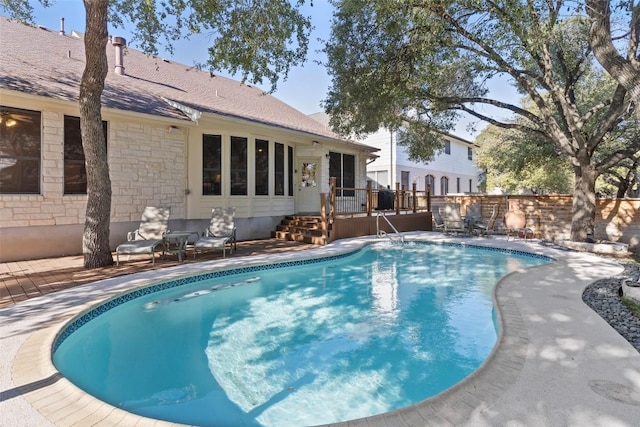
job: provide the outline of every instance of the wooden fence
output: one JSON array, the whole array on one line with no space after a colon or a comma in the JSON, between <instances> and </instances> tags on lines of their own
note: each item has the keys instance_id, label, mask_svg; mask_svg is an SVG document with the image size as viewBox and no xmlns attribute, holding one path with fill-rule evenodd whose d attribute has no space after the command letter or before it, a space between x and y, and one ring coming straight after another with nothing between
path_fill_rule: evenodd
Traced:
<instances>
[{"instance_id":1,"label":"wooden fence","mask_svg":"<svg viewBox=\"0 0 640 427\"><path fill-rule=\"evenodd\" d=\"M326 224L332 224L331 240L375 233L375 221L363 218L375 216L376 212L384 212L398 230L402 231L425 230L432 230L431 211L437 211L438 206L445 203L460 203L461 213L465 214L467 206L474 204L480 205L482 220L487 221L491 215L493 204L498 206L498 217L495 228L497 233L506 233L502 219L510 203L517 202L526 215L526 227L531 228L536 237L548 240L569 239L573 197L569 195L538 196L534 195L463 195L431 196L426 192L416 191L415 184L411 190L407 190L396 184L396 190L374 189L369 184L366 189L338 188L332 179L329 193L322 196L322 214ZM627 243L631 251L640 252L640 199L597 199L597 206L594 239ZM415 218L404 218L415 214Z\"/></svg>"},{"instance_id":2,"label":"wooden fence","mask_svg":"<svg viewBox=\"0 0 640 427\"><path fill-rule=\"evenodd\" d=\"M538 238L550 240L569 238L572 215L573 196L569 195L553 195L547 196L525 195L467 195L453 196L432 196L431 201L433 211L440 203L460 203L463 216L466 211L466 207L472 204L480 204L483 219L487 219L491 215L492 205L497 205L499 210L495 229L499 232L505 231L502 219L504 214L508 209L508 203L517 202L526 215L526 227L531 228ZM640 250L640 199L597 199L596 204L596 216L594 234L593 238L597 240L604 240L627 243L632 250L636 251Z\"/></svg>"}]
</instances>

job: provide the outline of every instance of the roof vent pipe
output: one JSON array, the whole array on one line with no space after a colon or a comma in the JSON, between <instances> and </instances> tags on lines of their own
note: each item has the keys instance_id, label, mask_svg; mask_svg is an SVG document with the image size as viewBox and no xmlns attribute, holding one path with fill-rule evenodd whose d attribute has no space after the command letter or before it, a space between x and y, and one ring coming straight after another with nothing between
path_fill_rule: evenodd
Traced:
<instances>
[{"instance_id":1,"label":"roof vent pipe","mask_svg":"<svg viewBox=\"0 0 640 427\"><path fill-rule=\"evenodd\" d=\"M112 39L112 43L115 47L115 73L119 75L125 75L125 68L123 62L124 53L124 49L126 46L126 40L121 37L115 37L115 35Z\"/></svg>"},{"instance_id":2,"label":"roof vent pipe","mask_svg":"<svg viewBox=\"0 0 640 427\"><path fill-rule=\"evenodd\" d=\"M64 17L61 17L60 20L60 29L59 34L61 35L65 35L64 21Z\"/></svg>"}]
</instances>

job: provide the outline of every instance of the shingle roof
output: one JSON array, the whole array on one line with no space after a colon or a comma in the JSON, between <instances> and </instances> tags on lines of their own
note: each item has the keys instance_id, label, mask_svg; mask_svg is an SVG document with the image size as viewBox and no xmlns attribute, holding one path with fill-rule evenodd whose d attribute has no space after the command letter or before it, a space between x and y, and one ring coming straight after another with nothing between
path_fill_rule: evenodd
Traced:
<instances>
[{"instance_id":1,"label":"shingle roof","mask_svg":"<svg viewBox=\"0 0 640 427\"><path fill-rule=\"evenodd\" d=\"M151 56L127 47L124 58L125 76L114 73L115 49L109 42L106 47L109 66L103 97L103 106L128 111L188 120L184 114L167 103L163 97L204 113L233 117L277 127L334 139L345 140L318 122L259 89L221 76L214 76L185 65ZM0 87L62 100L77 101L80 82L85 62L83 39L72 35L61 35L56 31L25 25L0 16Z\"/></svg>"}]
</instances>

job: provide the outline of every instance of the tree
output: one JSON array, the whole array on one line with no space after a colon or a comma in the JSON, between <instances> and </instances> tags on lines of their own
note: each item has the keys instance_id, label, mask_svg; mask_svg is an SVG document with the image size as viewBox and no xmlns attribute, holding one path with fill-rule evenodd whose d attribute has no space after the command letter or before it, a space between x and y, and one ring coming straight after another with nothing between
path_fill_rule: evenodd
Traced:
<instances>
[{"instance_id":1,"label":"tree","mask_svg":"<svg viewBox=\"0 0 640 427\"><path fill-rule=\"evenodd\" d=\"M336 0L331 39L326 43L327 67L332 77L332 85L324 102L325 110L332 116L331 125L339 132L358 135L374 131L380 126L405 129L400 143L408 144L415 159L429 160L441 147L441 134L448 132L462 113L502 128L516 130L536 140L547 140L570 164L575 178L570 239L583 242L593 232L595 220L595 183L598 176L640 150L640 139L594 162L593 154L611 132L628 120L634 107L624 86L617 84L605 96L577 103L577 87L598 75L589 72L594 61L589 42L589 21L584 14L561 15L569 6L564 1L550 2L539 0L508 2L481 0L428 0L417 2ZM496 78L512 84L531 100L532 109L515 104L508 99L489 96L487 83Z\"/></svg>"},{"instance_id":2,"label":"tree","mask_svg":"<svg viewBox=\"0 0 640 427\"><path fill-rule=\"evenodd\" d=\"M500 187L509 192L522 191L536 193L568 193L573 183L571 165L565 157L559 155L553 144L546 140L512 129L504 129L490 124L475 140L480 145L477 158L478 165L486 170L488 188ZM629 157L601 174L596 182L596 194L601 197L623 197L633 186L637 168L638 158ZM592 68L586 70L582 79L576 87L574 103L580 108L584 108L598 99L606 98L616 85L615 81L606 74ZM637 118L633 117L616 127L615 131L608 134L591 156L596 164L611 154L627 146L630 142L640 138L640 129ZM535 105L525 96L520 102L529 110L536 110ZM515 121L524 121L516 116Z\"/></svg>"},{"instance_id":3,"label":"tree","mask_svg":"<svg viewBox=\"0 0 640 427\"><path fill-rule=\"evenodd\" d=\"M511 129L507 130L490 124L476 137L476 144L480 145L476 152L476 159L478 167L486 171L485 191L489 191L495 188L499 188L508 193L531 193L535 194L568 193L573 183L573 177L570 164L566 158L560 156L553 150L553 146L544 140L530 140L527 135Z\"/></svg>"},{"instance_id":4,"label":"tree","mask_svg":"<svg viewBox=\"0 0 640 427\"><path fill-rule=\"evenodd\" d=\"M84 267L91 268L112 265L113 261L109 243L109 233L111 202L111 187L104 135L102 131L101 101L107 70L106 46L108 39L107 29L109 21L116 26L131 24L135 26L140 46L145 53L156 54L160 41L171 51L173 41L191 34L208 31L216 36L209 48L209 59L206 65L212 71L227 69L234 73L241 71L244 80L262 84L264 78L270 82L272 91L276 89L279 78L285 79L291 66L303 62L307 53L310 20L298 11L305 1L298 0L293 4L286 0L216 0L204 3L179 0L164 2L129 0L84 0L86 15L85 41L86 63L80 86L79 98L81 131L87 176L87 198L86 217L83 239ZM33 22L33 7L28 0L2 0L0 6L15 18L25 22ZM39 0L43 6L50 6L51 0Z\"/></svg>"},{"instance_id":5,"label":"tree","mask_svg":"<svg viewBox=\"0 0 640 427\"><path fill-rule=\"evenodd\" d=\"M627 1L619 3L618 11L623 21L629 23L628 28L614 41L613 29L611 20L612 14L609 0L586 0L586 10L591 20L590 35L590 42L596 57L605 70L617 81L629 91L631 99L640 106L640 62L638 56L638 51L640 32L640 6L633 1Z\"/></svg>"},{"instance_id":6,"label":"tree","mask_svg":"<svg viewBox=\"0 0 640 427\"><path fill-rule=\"evenodd\" d=\"M623 198L625 197L636 198L640 196L640 158L631 158L612 169L602 176L596 188L599 197Z\"/></svg>"}]
</instances>

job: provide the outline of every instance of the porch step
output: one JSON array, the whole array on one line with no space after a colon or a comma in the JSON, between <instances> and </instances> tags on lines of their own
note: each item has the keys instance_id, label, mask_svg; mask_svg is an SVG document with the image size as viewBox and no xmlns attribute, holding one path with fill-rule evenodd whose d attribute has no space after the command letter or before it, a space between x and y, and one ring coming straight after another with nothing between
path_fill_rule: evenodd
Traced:
<instances>
[{"instance_id":1,"label":"porch step","mask_svg":"<svg viewBox=\"0 0 640 427\"><path fill-rule=\"evenodd\" d=\"M276 231L281 232L297 233L306 234L314 236L322 236L322 229L315 226L309 227L302 226L298 225L281 225L283 224L277 226Z\"/></svg>"},{"instance_id":2,"label":"porch step","mask_svg":"<svg viewBox=\"0 0 640 427\"><path fill-rule=\"evenodd\" d=\"M321 222L319 221L302 220L296 219L284 219L278 227L296 227L308 229L321 229Z\"/></svg>"},{"instance_id":3,"label":"porch step","mask_svg":"<svg viewBox=\"0 0 640 427\"><path fill-rule=\"evenodd\" d=\"M285 217L277 227L276 230L271 232L272 238L284 240L295 241L318 245L324 245L327 243L325 238L322 235L322 225L320 217L310 216L300 216L293 215Z\"/></svg>"}]
</instances>

